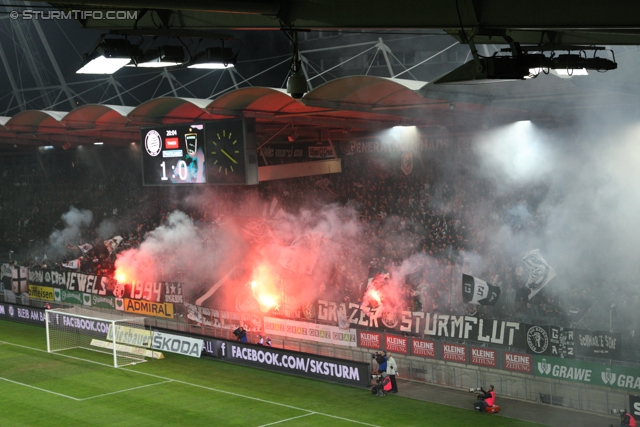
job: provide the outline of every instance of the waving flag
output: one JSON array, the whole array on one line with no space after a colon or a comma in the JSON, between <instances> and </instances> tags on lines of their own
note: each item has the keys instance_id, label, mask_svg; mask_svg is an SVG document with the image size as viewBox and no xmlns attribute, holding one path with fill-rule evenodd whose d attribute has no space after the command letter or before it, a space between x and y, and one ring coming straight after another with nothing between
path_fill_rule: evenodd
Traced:
<instances>
[{"instance_id":1,"label":"waving flag","mask_svg":"<svg viewBox=\"0 0 640 427\"><path fill-rule=\"evenodd\" d=\"M79 269L80 267L80 259L75 259L73 260L67 261L62 263L62 266L66 268L73 269Z\"/></svg>"},{"instance_id":2,"label":"waving flag","mask_svg":"<svg viewBox=\"0 0 640 427\"><path fill-rule=\"evenodd\" d=\"M91 244L87 243L82 243L84 244L78 245L78 247L82 252L86 254L87 253L92 249L93 249L93 246Z\"/></svg>"},{"instance_id":3,"label":"waving flag","mask_svg":"<svg viewBox=\"0 0 640 427\"><path fill-rule=\"evenodd\" d=\"M124 239L120 236L116 236L111 239L107 240L104 241L104 244L109 252L111 255L120 244L123 240Z\"/></svg>"},{"instance_id":4,"label":"waving flag","mask_svg":"<svg viewBox=\"0 0 640 427\"><path fill-rule=\"evenodd\" d=\"M538 249L528 252L522 259L530 270L530 275L526 285L531 291L529 298L530 299L534 296L556 276L556 272L542 257Z\"/></svg>"},{"instance_id":5,"label":"waving flag","mask_svg":"<svg viewBox=\"0 0 640 427\"><path fill-rule=\"evenodd\" d=\"M500 296L501 290L499 287L492 285L481 279L469 275L463 274L462 289L463 301L473 304L490 305L492 306L496 304Z\"/></svg>"}]
</instances>

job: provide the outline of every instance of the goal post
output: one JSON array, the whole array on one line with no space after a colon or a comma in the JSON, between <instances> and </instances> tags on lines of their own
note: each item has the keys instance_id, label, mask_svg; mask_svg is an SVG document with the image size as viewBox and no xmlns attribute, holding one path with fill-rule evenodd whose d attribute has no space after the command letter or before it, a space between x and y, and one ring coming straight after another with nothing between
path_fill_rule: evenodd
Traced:
<instances>
[{"instance_id":1,"label":"goal post","mask_svg":"<svg viewBox=\"0 0 640 427\"><path fill-rule=\"evenodd\" d=\"M145 318L118 312L104 312L81 307L75 306L70 308L46 310L46 329L47 351L51 353L74 349L82 349L112 355L112 363L114 367L120 367L147 361L144 357L146 350L150 347L152 338L152 331L145 329Z\"/></svg>"}]
</instances>

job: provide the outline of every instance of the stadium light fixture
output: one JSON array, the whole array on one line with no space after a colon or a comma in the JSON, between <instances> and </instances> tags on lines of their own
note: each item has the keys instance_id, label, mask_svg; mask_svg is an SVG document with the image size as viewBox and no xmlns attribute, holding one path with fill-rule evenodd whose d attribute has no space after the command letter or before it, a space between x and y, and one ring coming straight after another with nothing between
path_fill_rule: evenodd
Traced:
<instances>
[{"instance_id":1,"label":"stadium light fixture","mask_svg":"<svg viewBox=\"0 0 640 427\"><path fill-rule=\"evenodd\" d=\"M126 65L127 67L150 68L158 68L176 66L183 64L185 55L183 47L179 46L161 46L159 47L153 48L145 52L142 57L138 60L135 59Z\"/></svg>"},{"instance_id":2,"label":"stadium light fixture","mask_svg":"<svg viewBox=\"0 0 640 427\"><path fill-rule=\"evenodd\" d=\"M131 45L126 39L102 39L89 54L85 55L85 60L84 65L75 73L82 74L112 74L131 62L132 58L140 57L141 53L138 47Z\"/></svg>"},{"instance_id":3,"label":"stadium light fixture","mask_svg":"<svg viewBox=\"0 0 640 427\"><path fill-rule=\"evenodd\" d=\"M236 59L237 55L234 55L231 48L219 47L214 47L212 48L208 48L204 51L195 55L188 68L205 69L223 69L235 67Z\"/></svg>"},{"instance_id":4,"label":"stadium light fixture","mask_svg":"<svg viewBox=\"0 0 640 427\"><path fill-rule=\"evenodd\" d=\"M94 142L94 145L104 145L104 142L103 142L97 141L99 142Z\"/></svg>"}]
</instances>

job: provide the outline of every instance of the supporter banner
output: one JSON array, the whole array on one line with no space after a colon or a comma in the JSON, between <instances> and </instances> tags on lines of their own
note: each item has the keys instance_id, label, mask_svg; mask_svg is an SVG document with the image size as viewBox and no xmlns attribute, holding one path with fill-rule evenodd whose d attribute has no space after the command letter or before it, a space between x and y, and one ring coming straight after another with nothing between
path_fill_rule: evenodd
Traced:
<instances>
[{"instance_id":1,"label":"supporter banner","mask_svg":"<svg viewBox=\"0 0 640 427\"><path fill-rule=\"evenodd\" d=\"M544 259L537 248L527 253L522 259L529 269L530 271L530 275L526 285L530 289L529 300L532 298L556 276L556 272Z\"/></svg>"},{"instance_id":2,"label":"supporter banner","mask_svg":"<svg viewBox=\"0 0 640 427\"><path fill-rule=\"evenodd\" d=\"M480 366L496 368L497 364L497 351L495 350L475 347L471 347L471 364Z\"/></svg>"},{"instance_id":3,"label":"supporter banner","mask_svg":"<svg viewBox=\"0 0 640 427\"><path fill-rule=\"evenodd\" d=\"M508 352L504 351L504 356L503 367L507 370L525 373L532 373L532 356L523 354Z\"/></svg>"},{"instance_id":4,"label":"supporter banner","mask_svg":"<svg viewBox=\"0 0 640 427\"><path fill-rule=\"evenodd\" d=\"M146 301L136 300L125 298L122 301L124 311L138 314L172 319L174 316L173 304L169 303L157 303Z\"/></svg>"},{"instance_id":5,"label":"supporter banner","mask_svg":"<svg viewBox=\"0 0 640 427\"><path fill-rule=\"evenodd\" d=\"M378 350L382 350L382 334L377 332L370 332L358 331L358 347L360 347Z\"/></svg>"},{"instance_id":6,"label":"supporter banner","mask_svg":"<svg viewBox=\"0 0 640 427\"><path fill-rule=\"evenodd\" d=\"M551 357L534 356L535 362L535 367L534 372L536 376L546 377L600 386L636 391L640 390L640 369L628 368L574 360Z\"/></svg>"},{"instance_id":7,"label":"supporter banner","mask_svg":"<svg viewBox=\"0 0 640 427\"><path fill-rule=\"evenodd\" d=\"M203 340L194 338L154 331L153 334L151 348L157 350L168 352L176 353L188 356L200 358L203 346Z\"/></svg>"},{"instance_id":8,"label":"supporter banner","mask_svg":"<svg viewBox=\"0 0 640 427\"><path fill-rule=\"evenodd\" d=\"M575 355L580 356L619 360L621 357L621 333L594 331L574 330Z\"/></svg>"},{"instance_id":9,"label":"supporter banner","mask_svg":"<svg viewBox=\"0 0 640 427\"><path fill-rule=\"evenodd\" d=\"M462 345L443 343L443 347L442 359L445 360L467 364L467 351L466 346Z\"/></svg>"},{"instance_id":10,"label":"supporter banner","mask_svg":"<svg viewBox=\"0 0 640 427\"><path fill-rule=\"evenodd\" d=\"M17 294L24 293L28 292L28 268L20 266L18 267L11 267L12 284L11 288L13 292Z\"/></svg>"},{"instance_id":11,"label":"supporter banner","mask_svg":"<svg viewBox=\"0 0 640 427\"><path fill-rule=\"evenodd\" d=\"M526 350L528 354L544 355L568 358L575 358L574 330L561 328L553 326L546 326L526 325Z\"/></svg>"},{"instance_id":12,"label":"supporter banner","mask_svg":"<svg viewBox=\"0 0 640 427\"><path fill-rule=\"evenodd\" d=\"M128 297L132 299L149 301L158 303L165 302L164 299L165 294L164 287L165 282L133 282L133 283L125 285L125 289L129 289L127 293L126 290L124 297Z\"/></svg>"},{"instance_id":13,"label":"supporter banner","mask_svg":"<svg viewBox=\"0 0 640 427\"><path fill-rule=\"evenodd\" d=\"M285 319L274 318L264 316L264 333L268 335L281 335L286 337L313 341L345 346L357 347L357 342L356 332L354 329L344 330L334 326L310 323Z\"/></svg>"},{"instance_id":14,"label":"supporter banner","mask_svg":"<svg viewBox=\"0 0 640 427\"><path fill-rule=\"evenodd\" d=\"M227 342L219 340L205 339L203 356L224 358L228 361L245 365L255 367L327 381L364 387L370 387L370 363L357 362L295 352L268 347L232 342Z\"/></svg>"},{"instance_id":15,"label":"supporter banner","mask_svg":"<svg viewBox=\"0 0 640 427\"><path fill-rule=\"evenodd\" d=\"M462 287L462 292L463 300L468 303L494 306L497 302L500 296L501 291L499 287L492 285L481 279L469 275L463 274Z\"/></svg>"},{"instance_id":16,"label":"supporter banner","mask_svg":"<svg viewBox=\"0 0 640 427\"><path fill-rule=\"evenodd\" d=\"M308 157L312 159L331 159L336 158L335 150L333 146L323 146L313 145L308 147Z\"/></svg>"},{"instance_id":17,"label":"supporter banner","mask_svg":"<svg viewBox=\"0 0 640 427\"><path fill-rule=\"evenodd\" d=\"M28 289L29 297L41 300L54 301L54 288L41 286L29 285Z\"/></svg>"},{"instance_id":18,"label":"supporter banner","mask_svg":"<svg viewBox=\"0 0 640 427\"><path fill-rule=\"evenodd\" d=\"M139 328L115 325L115 329L116 333L115 334L116 343L129 345L137 347L141 347L150 348L153 335L152 331ZM114 337L114 329L113 325L110 325L106 339L109 341L113 341Z\"/></svg>"},{"instance_id":19,"label":"supporter banner","mask_svg":"<svg viewBox=\"0 0 640 427\"><path fill-rule=\"evenodd\" d=\"M364 140L357 140L350 141L340 144L340 150L344 155L355 154L395 153L414 152L425 152L446 151L453 146L453 140L450 138L436 138L424 136L417 138L411 138L394 141L383 141L376 138Z\"/></svg>"},{"instance_id":20,"label":"supporter banner","mask_svg":"<svg viewBox=\"0 0 640 427\"><path fill-rule=\"evenodd\" d=\"M390 352L402 354L408 354L409 348L409 342L408 344L409 339L406 337L388 334L385 334L385 349Z\"/></svg>"},{"instance_id":21,"label":"supporter banner","mask_svg":"<svg viewBox=\"0 0 640 427\"><path fill-rule=\"evenodd\" d=\"M164 289L165 287L164 296L164 301L167 302L177 304L184 304L183 288L183 284L181 283L168 282L164 282Z\"/></svg>"},{"instance_id":22,"label":"supporter banner","mask_svg":"<svg viewBox=\"0 0 640 427\"><path fill-rule=\"evenodd\" d=\"M28 307L17 306L12 304L0 303L0 319L16 321L44 326L45 320L45 312L43 309L39 309Z\"/></svg>"},{"instance_id":23,"label":"supporter banner","mask_svg":"<svg viewBox=\"0 0 640 427\"><path fill-rule=\"evenodd\" d=\"M411 354L414 356L419 356L431 358L436 358L436 349L434 341L418 339L413 337L412 342L412 347Z\"/></svg>"},{"instance_id":24,"label":"supporter banner","mask_svg":"<svg viewBox=\"0 0 640 427\"><path fill-rule=\"evenodd\" d=\"M191 304L185 304L187 323L229 330L234 330L241 325L248 331L263 331L263 317L252 313L240 313L202 307Z\"/></svg>"},{"instance_id":25,"label":"supporter banner","mask_svg":"<svg viewBox=\"0 0 640 427\"><path fill-rule=\"evenodd\" d=\"M108 285L109 280L107 277L80 273L73 271L59 271L55 270L30 268L28 274L28 283L34 285L44 286L82 292L104 296L114 296Z\"/></svg>"},{"instance_id":26,"label":"supporter banner","mask_svg":"<svg viewBox=\"0 0 640 427\"><path fill-rule=\"evenodd\" d=\"M360 309L360 304L350 303L339 303L322 300L318 300L318 320L338 324L338 310L344 311L351 327L363 327L424 335L441 338L451 338L510 346L523 349L526 345L525 332L525 325L515 322L501 320L485 319L469 316L454 316L436 313L401 311L396 315L387 316L379 315L374 308L370 314Z\"/></svg>"}]
</instances>

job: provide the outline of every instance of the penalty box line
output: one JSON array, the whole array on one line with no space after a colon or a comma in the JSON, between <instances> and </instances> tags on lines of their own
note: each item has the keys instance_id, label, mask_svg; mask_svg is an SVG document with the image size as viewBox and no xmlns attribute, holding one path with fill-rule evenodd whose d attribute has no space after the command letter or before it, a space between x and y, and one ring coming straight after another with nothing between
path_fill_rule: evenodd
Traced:
<instances>
[{"instance_id":1,"label":"penalty box line","mask_svg":"<svg viewBox=\"0 0 640 427\"><path fill-rule=\"evenodd\" d=\"M330 414L310 410L282 403L267 400L232 392L183 381L135 370L124 368L117 368L117 369L148 376L163 380L163 383L170 382L182 384L211 391L225 394L260 402L288 408L305 412L311 415L315 414L344 421L371 427L380 427L380 426ZM83 359L72 356L56 353L51 353L53 354L78 360L92 363L107 367L114 367L111 365ZM41 352L48 353L46 350L39 349L7 342L0 341L2 343Z\"/></svg>"},{"instance_id":2,"label":"penalty box line","mask_svg":"<svg viewBox=\"0 0 640 427\"><path fill-rule=\"evenodd\" d=\"M77 398L60 393L12 380L6 378L0 377L0 379L11 383L23 386L70 399L76 401L84 401L97 398L116 394L153 386L173 382L173 380L169 379L159 382L130 388L88 397L84 398ZM57 353L52 353L53 355L70 358L84 362L92 363L107 367L112 367L114 366L98 362L84 359L68 355ZM47 351L39 349L7 342L0 341L0 345L9 345L46 353L49 353ZM131 372L137 372L136 370Z\"/></svg>"}]
</instances>

